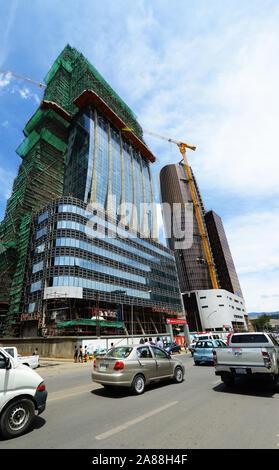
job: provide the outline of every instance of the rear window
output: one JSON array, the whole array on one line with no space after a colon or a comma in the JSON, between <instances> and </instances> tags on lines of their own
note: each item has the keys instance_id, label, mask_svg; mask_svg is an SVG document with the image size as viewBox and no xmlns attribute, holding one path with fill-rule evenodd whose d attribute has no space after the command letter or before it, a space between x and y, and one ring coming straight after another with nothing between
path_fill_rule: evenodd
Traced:
<instances>
[{"instance_id":1,"label":"rear window","mask_svg":"<svg viewBox=\"0 0 279 470\"><path fill-rule=\"evenodd\" d=\"M112 348L106 355L106 357L121 358L125 358L129 356L133 348L129 347L115 347L117 348Z\"/></svg>"},{"instance_id":2,"label":"rear window","mask_svg":"<svg viewBox=\"0 0 279 470\"><path fill-rule=\"evenodd\" d=\"M232 335L230 339L230 342L233 343L268 343L268 338L263 334L245 334L241 335Z\"/></svg>"}]
</instances>

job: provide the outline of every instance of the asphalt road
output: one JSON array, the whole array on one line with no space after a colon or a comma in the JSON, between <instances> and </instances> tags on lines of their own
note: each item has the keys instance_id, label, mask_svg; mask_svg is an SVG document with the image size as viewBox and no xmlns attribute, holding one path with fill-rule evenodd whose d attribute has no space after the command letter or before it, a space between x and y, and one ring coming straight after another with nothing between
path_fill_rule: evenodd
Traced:
<instances>
[{"instance_id":1,"label":"asphalt road","mask_svg":"<svg viewBox=\"0 0 279 470\"><path fill-rule=\"evenodd\" d=\"M36 417L33 428L26 434L11 440L0 440L0 449L233 449L279 449L279 384L275 390L270 384L261 382L249 383L241 380L234 389L227 389L214 374L214 367L206 365L194 366L190 354L177 356L185 362L186 370L185 381L181 384L169 383L150 385L142 396L133 396L124 391L114 392L105 391L103 387L91 382L91 374L92 362L81 364L50 362L37 370L45 380L48 391L47 407L42 415Z\"/></svg>"}]
</instances>

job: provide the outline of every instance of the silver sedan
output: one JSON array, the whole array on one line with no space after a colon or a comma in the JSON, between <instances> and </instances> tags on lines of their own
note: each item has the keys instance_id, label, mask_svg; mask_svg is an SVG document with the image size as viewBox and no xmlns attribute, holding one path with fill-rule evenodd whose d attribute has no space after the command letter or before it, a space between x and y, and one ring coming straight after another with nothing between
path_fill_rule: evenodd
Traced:
<instances>
[{"instance_id":1,"label":"silver sedan","mask_svg":"<svg viewBox=\"0 0 279 470\"><path fill-rule=\"evenodd\" d=\"M118 386L125 387L129 387L134 394L139 394L143 393L147 384L158 381L167 379L171 379L180 384L184 379L185 369L181 361L173 358L166 352L155 346L137 345L129 346L114 347L103 357L96 357L93 364L92 381L102 385L107 388Z\"/></svg>"}]
</instances>

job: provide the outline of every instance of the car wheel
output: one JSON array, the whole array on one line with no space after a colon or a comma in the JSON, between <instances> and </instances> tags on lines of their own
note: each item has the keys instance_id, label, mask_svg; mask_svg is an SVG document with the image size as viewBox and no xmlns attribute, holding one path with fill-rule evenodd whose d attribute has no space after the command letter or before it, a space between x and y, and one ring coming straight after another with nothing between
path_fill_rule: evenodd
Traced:
<instances>
[{"instance_id":1,"label":"car wheel","mask_svg":"<svg viewBox=\"0 0 279 470\"><path fill-rule=\"evenodd\" d=\"M0 429L3 437L8 438L15 437L23 433L27 430L31 423L35 415L35 408L34 404L31 400L27 399L21 399L10 404L4 411L1 417L0 424Z\"/></svg>"},{"instance_id":2,"label":"car wheel","mask_svg":"<svg viewBox=\"0 0 279 470\"><path fill-rule=\"evenodd\" d=\"M178 383L179 383L183 382L184 378L183 371L181 367L176 367L174 373L174 377L173 377L175 382Z\"/></svg>"},{"instance_id":3,"label":"car wheel","mask_svg":"<svg viewBox=\"0 0 279 470\"><path fill-rule=\"evenodd\" d=\"M143 375L139 374L140 375L135 376L131 388L132 392L137 395L144 393L145 387L145 379Z\"/></svg>"}]
</instances>

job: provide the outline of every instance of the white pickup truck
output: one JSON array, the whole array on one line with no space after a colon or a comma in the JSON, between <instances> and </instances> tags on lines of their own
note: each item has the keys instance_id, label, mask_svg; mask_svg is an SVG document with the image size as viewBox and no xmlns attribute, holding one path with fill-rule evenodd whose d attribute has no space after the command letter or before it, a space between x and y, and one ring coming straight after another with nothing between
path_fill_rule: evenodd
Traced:
<instances>
[{"instance_id":1,"label":"white pickup truck","mask_svg":"<svg viewBox=\"0 0 279 470\"><path fill-rule=\"evenodd\" d=\"M14 359L20 363L28 366L33 369L39 367L39 355L23 356L21 356L18 352L16 347L4 347L3 349L9 353Z\"/></svg>"},{"instance_id":2,"label":"white pickup truck","mask_svg":"<svg viewBox=\"0 0 279 470\"><path fill-rule=\"evenodd\" d=\"M45 410L47 397L47 391L42 377L35 371L20 362L7 353L6 348L0 348L0 433L5 438L9 438L18 436L27 431L36 415L41 413Z\"/></svg>"},{"instance_id":3,"label":"white pickup truck","mask_svg":"<svg viewBox=\"0 0 279 470\"><path fill-rule=\"evenodd\" d=\"M263 377L270 377L276 385L279 375L279 345L273 335L265 332L261 333L256 332L254 333L247 332L245 333L235 333L230 336L229 341L229 347L225 348L220 348L213 350L213 357L215 368L215 374L221 377L221 379L226 385L230 386L234 385L236 377L245 376L250 377L254 376Z\"/></svg>"}]
</instances>

